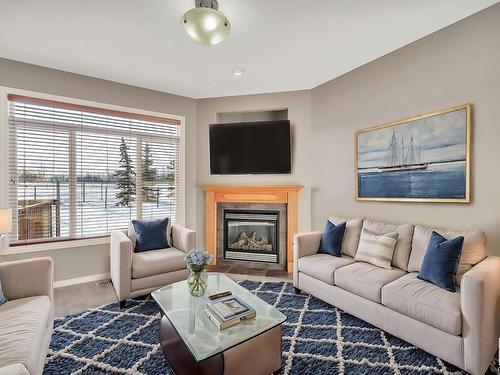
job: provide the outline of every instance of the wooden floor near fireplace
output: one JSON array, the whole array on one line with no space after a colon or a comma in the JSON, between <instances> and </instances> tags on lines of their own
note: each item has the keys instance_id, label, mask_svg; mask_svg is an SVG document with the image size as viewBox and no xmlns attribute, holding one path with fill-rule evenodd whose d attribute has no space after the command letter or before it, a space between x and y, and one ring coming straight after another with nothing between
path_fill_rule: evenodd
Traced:
<instances>
[{"instance_id":1,"label":"wooden floor near fireplace","mask_svg":"<svg viewBox=\"0 0 500 375\"><path fill-rule=\"evenodd\" d=\"M228 265L218 264L216 265L211 265L207 268L209 272L219 272L229 274L231 274L267 277L275 277L291 281L292 279L292 273L285 272L287 270L274 270L270 269L254 268L247 266L243 264L238 264Z\"/></svg>"}]
</instances>

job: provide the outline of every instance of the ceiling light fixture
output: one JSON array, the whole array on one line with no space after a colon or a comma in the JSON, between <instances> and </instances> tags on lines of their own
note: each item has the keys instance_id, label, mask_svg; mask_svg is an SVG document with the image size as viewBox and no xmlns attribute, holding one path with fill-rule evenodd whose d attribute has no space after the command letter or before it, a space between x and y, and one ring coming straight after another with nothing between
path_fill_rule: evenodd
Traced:
<instances>
[{"instance_id":1,"label":"ceiling light fixture","mask_svg":"<svg viewBox=\"0 0 500 375\"><path fill-rule=\"evenodd\" d=\"M230 25L229 21L225 15L218 11L218 4L217 0L195 0L196 8L191 9L183 15L181 22L184 29L189 36L196 42L209 46L218 44L225 40L230 31Z\"/></svg>"}]
</instances>

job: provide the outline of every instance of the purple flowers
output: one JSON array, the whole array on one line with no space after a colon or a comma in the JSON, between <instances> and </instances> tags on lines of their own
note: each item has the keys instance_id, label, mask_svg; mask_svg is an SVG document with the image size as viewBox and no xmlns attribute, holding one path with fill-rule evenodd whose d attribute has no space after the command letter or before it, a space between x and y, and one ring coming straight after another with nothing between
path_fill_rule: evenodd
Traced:
<instances>
[{"instance_id":1,"label":"purple flowers","mask_svg":"<svg viewBox=\"0 0 500 375\"><path fill-rule=\"evenodd\" d=\"M212 259L212 255L207 251L203 249L193 249L185 254L184 259L191 270L196 271L200 271L204 269L209 264Z\"/></svg>"}]
</instances>

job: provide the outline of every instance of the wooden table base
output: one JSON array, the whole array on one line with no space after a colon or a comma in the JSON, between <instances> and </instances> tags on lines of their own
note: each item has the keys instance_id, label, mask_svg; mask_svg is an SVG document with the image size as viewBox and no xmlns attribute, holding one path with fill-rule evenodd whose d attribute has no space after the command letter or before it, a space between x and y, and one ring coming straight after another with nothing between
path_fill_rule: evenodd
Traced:
<instances>
[{"instance_id":1,"label":"wooden table base","mask_svg":"<svg viewBox=\"0 0 500 375\"><path fill-rule=\"evenodd\" d=\"M272 373L279 373L281 364L282 332L281 324L223 352L202 361L198 363L167 317L163 315L161 319L160 336L160 341L163 352L165 358L176 375L268 375Z\"/></svg>"},{"instance_id":2,"label":"wooden table base","mask_svg":"<svg viewBox=\"0 0 500 375\"><path fill-rule=\"evenodd\" d=\"M224 360L222 352L201 362L196 361L166 316L163 316L161 320L160 337L160 341L163 353L165 358L176 375L222 375L224 370Z\"/></svg>"}]
</instances>

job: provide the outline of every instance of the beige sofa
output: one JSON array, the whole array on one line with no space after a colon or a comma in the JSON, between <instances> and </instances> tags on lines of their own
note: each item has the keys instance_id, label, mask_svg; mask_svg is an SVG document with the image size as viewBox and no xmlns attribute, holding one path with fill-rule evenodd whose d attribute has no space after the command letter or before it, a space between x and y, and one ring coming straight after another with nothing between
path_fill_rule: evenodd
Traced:
<instances>
[{"instance_id":1,"label":"beige sofa","mask_svg":"<svg viewBox=\"0 0 500 375\"><path fill-rule=\"evenodd\" d=\"M453 293L416 278L433 228L418 225L377 223L364 219L349 219L330 217L333 224L347 222L342 248L342 258L317 253L322 232L315 232L296 235L294 241L294 286L313 295L475 375L483 375L497 350L500 331L500 257L486 256L486 235L480 231L462 232L434 229L447 238L463 235L465 239L456 280L457 291ZM380 233L398 232L399 236L392 262L392 270L383 269L367 263L354 261L362 227Z\"/></svg>"},{"instance_id":2,"label":"beige sofa","mask_svg":"<svg viewBox=\"0 0 500 375\"><path fill-rule=\"evenodd\" d=\"M38 375L42 373L51 338L53 325L53 263L51 258L38 258L33 259L0 263L0 279L4 293L8 300L0 306L0 375L7 374L11 375L22 374Z\"/></svg>"},{"instance_id":3,"label":"beige sofa","mask_svg":"<svg viewBox=\"0 0 500 375\"><path fill-rule=\"evenodd\" d=\"M129 230L127 234L122 231L111 231L111 257L110 261L111 279L121 306L124 307L126 299L148 294L154 290L174 282L187 279L188 271L184 258L185 253L195 247L196 241L196 232L176 224L171 227L171 239L172 247L164 249L154 250L135 253L135 235L133 231L133 226L129 226Z\"/></svg>"}]
</instances>

